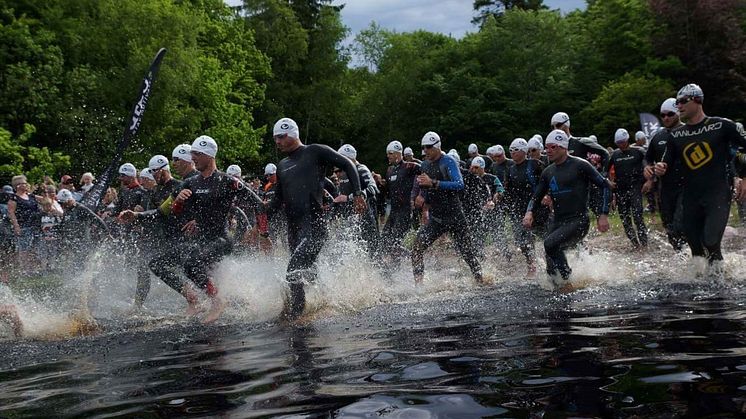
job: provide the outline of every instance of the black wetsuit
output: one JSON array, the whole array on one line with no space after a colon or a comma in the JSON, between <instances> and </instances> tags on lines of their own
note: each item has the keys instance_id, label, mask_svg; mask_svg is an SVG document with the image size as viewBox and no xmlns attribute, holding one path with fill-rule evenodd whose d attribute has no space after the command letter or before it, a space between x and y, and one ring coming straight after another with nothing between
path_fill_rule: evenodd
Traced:
<instances>
[{"instance_id":1,"label":"black wetsuit","mask_svg":"<svg viewBox=\"0 0 746 419\"><path fill-rule=\"evenodd\" d=\"M299 316L305 308L305 294L302 283L315 280L316 276L315 262L327 236L327 230L323 208L325 192L324 187L327 181L325 175L327 166L335 166L343 169L352 184L353 194L362 194L358 173L351 161L327 146L318 144L302 145L277 164L278 181L274 198L269 205L272 210L277 210L282 206L284 210L288 226L288 242L291 253L286 279L290 287L289 316L293 318Z\"/></svg>"},{"instance_id":2,"label":"black wetsuit","mask_svg":"<svg viewBox=\"0 0 746 419\"><path fill-rule=\"evenodd\" d=\"M570 155L584 159L590 163L595 168L605 177L606 173L601 171L607 167L609 156L608 151L601 145L587 137L570 137L568 151ZM602 191L594 185L591 185L589 189L589 207L594 214L598 215L603 204Z\"/></svg>"},{"instance_id":3,"label":"black wetsuit","mask_svg":"<svg viewBox=\"0 0 746 419\"><path fill-rule=\"evenodd\" d=\"M147 260L147 267L152 270L153 261L165 253L172 251L171 246L176 244L178 240L171 240L180 236L180 226L174 217L149 217L137 221L143 230L141 238L143 244L139 247L142 253L140 257ZM172 178L163 185L159 185L153 190L146 194L149 198L143 205L143 211L158 214L157 208L174 193L181 189L182 182ZM142 305L149 294L151 285L150 276L138 277L138 282L135 297L136 304Z\"/></svg>"},{"instance_id":4,"label":"black wetsuit","mask_svg":"<svg viewBox=\"0 0 746 419\"><path fill-rule=\"evenodd\" d=\"M664 161L670 168L680 162L683 178L683 209L684 231L693 256L706 256L710 262L723 259L720 244L729 217L731 197L731 162L733 149L746 146L746 135L739 131L732 121L717 117L707 117L698 124L680 126L671 131L672 140L668 141Z\"/></svg>"},{"instance_id":5,"label":"black wetsuit","mask_svg":"<svg viewBox=\"0 0 746 419\"><path fill-rule=\"evenodd\" d=\"M487 182L499 182L498 178L491 174L485 174L488 178L484 179L469 171L462 169L461 172L464 184L464 189L460 195L466 221L470 228L474 250L481 260L484 256L484 246L489 226L487 219L488 213L484 210L484 206L491 198L495 187Z\"/></svg>"},{"instance_id":6,"label":"black wetsuit","mask_svg":"<svg viewBox=\"0 0 746 419\"><path fill-rule=\"evenodd\" d=\"M459 252L468 265L477 280L482 280L482 271L471 240L471 229L467 223L459 197L459 193L465 186L456 160L447 155L443 154L436 162L426 161L421 165L422 172L428 175L431 179L440 181L439 187L423 189L426 203L429 207L429 222L419 228L412 251L412 257L413 271L416 278L424 274L424 263L423 259L424 251L441 235L448 232L454 241Z\"/></svg>"},{"instance_id":7,"label":"black wetsuit","mask_svg":"<svg viewBox=\"0 0 746 419\"><path fill-rule=\"evenodd\" d=\"M489 236L502 255L508 259L512 258L512 252L510 248L510 236L508 231L508 227L510 223L509 211L505 199L497 202L494 210L488 213L488 223L491 227L488 232ZM513 160L509 159L505 159L501 163L493 162L490 168L489 172L497 177L504 186L506 182L507 171L515 164Z\"/></svg>"},{"instance_id":8,"label":"black wetsuit","mask_svg":"<svg viewBox=\"0 0 746 419\"><path fill-rule=\"evenodd\" d=\"M683 183L681 161L677 160L676 164L669 166L666 174L657 178L656 185L658 189L661 221L666 230L669 242L676 251L680 251L686 242L683 230L683 208L682 199ZM665 128L660 130L652 137L645 157L648 165L653 165L658 162L662 162L665 154L667 143L671 140L670 129Z\"/></svg>"},{"instance_id":9,"label":"black wetsuit","mask_svg":"<svg viewBox=\"0 0 746 419\"><path fill-rule=\"evenodd\" d=\"M641 148L629 147L625 150L617 149L611 155L606 170L607 174L611 166L615 167L617 207L627 236L635 247L648 246L647 230L643 218L642 187L644 180L644 169L645 155Z\"/></svg>"},{"instance_id":10,"label":"black wetsuit","mask_svg":"<svg viewBox=\"0 0 746 419\"><path fill-rule=\"evenodd\" d=\"M543 169L541 162L535 160L527 159L520 163L516 163L507 171L504 200L507 206L507 210L512 224L514 240L530 264L535 260L534 237L531 229L526 229L522 224L523 217L538 185ZM546 221L544 218L547 213L546 207L542 206L534 215L534 224L544 226ZM537 218L543 219L537 223Z\"/></svg>"},{"instance_id":11,"label":"black wetsuit","mask_svg":"<svg viewBox=\"0 0 746 419\"><path fill-rule=\"evenodd\" d=\"M385 178L386 182L383 190L390 204L390 212L381 235L381 249L383 254L389 256L392 260L392 265L398 266L404 250L401 244L406 233L410 230L412 221L411 194L416 178L421 172L420 164L412 162L410 163L402 161L388 167Z\"/></svg>"},{"instance_id":12,"label":"black wetsuit","mask_svg":"<svg viewBox=\"0 0 746 419\"><path fill-rule=\"evenodd\" d=\"M175 191L169 199L160 208L185 223L195 220L197 232L193 235L180 234L178 242L167 244L168 249L149 262L151 270L168 285L179 292L183 292L183 282L173 269L178 266L183 266L187 278L210 295L217 292L211 285L209 271L212 266L232 250L232 242L228 239L226 219L233 203L236 198L261 203L257 195L243 182L217 170L207 177L200 175L190 177L183 181L181 190ZM192 192L191 196L181 203L174 200L180 191L186 189Z\"/></svg>"},{"instance_id":13,"label":"black wetsuit","mask_svg":"<svg viewBox=\"0 0 746 419\"><path fill-rule=\"evenodd\" d=\"M576 245L585 237L589 229L588 198L590 184L596 185L602 193L601 205L599 207L600 214L608 214L610 193L606 179L592 166L586 161L576 157L568 156L567 160L560 164L552 164L543 171L537 188L531 201L528 206L528 210L533 211L538 210L542 199L545 195L549 194L553 201L554 217L544 241L544 246L546 254L547 272L550 276L558 273L566 280L572 272L563 251Z\"/></svg>"},{"instance_id":14,"label":"black wetsuit","mask_svg":"<svg viewBox=\"0 0 746 419\"><path fill-rule=\"evenodd\" d=\"M122 253L127 255L126 261L131 265L135 265L137 275L136 302L141 303L150 286L150 272L148 268L148 256L146 256L148 245L146 242L147 235L143 233L143 227L137 224L117 224L112 229L121 241ZM127 210L133 211L138 207L145 209L148 205L148 195L146 190L139 184L135 184L131 186L122 186L120 189L119 198L112 212L112 216L118 216L122 211Z\"/></svg>"}]
</instances>

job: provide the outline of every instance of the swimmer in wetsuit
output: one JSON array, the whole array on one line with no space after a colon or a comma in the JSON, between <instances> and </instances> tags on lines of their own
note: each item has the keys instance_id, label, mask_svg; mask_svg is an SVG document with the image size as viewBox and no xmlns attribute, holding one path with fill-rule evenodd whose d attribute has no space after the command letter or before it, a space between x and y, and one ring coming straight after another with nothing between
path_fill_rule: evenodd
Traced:
<instances>
[{"instance_id":1,"label":"swimmer in wetsuit","mask_svg":"<svg viewBox=\"0 0 746 419\"><path fill-rule=\"evenodd\" d=\"M467 223L459 196L459 192L464 189L464 182L456 160L441 151L441 141L437 133L427 132L422 140L422 146L426 154L427 159L421 166L422 173L417 178L417 183L425 197L425 201L429 208L430 217L427 223L419 228L411 253L415 283L421 284L424 277L424 263L423 259L424 251L439 237L446 232L450 233L460 254L468 265L478 283L483 283L483 279L481 267L471 240L470 227Z\"/></svg>"},{"instance_id":2,"label":"swimmer in wetsuit","mask_svg":"<svg viewBox=\"0 0 746 419\"><path fill-rule=\"evenodd\" d=\"M334 166L343 169L352 185L353 206L356 213L363 214L367 207L360 185L358 171L350 160L325 145L315 144L305 145L301 143L298 125L291 118L281 118L273 127L273 137L278 150L288 156L277 164L277 182L275 194L269 204L270 211L277 211L282 207L287 218L288 234L288 242L291 254L286 277L289 287L289 297L285 303L285 317L290 320L298 319L305 307L305 298L304 283L314 281L316 276L315 262L327 236L327 227L323 208L324 186L326 168Z\"/></svg>"},{"instance_id":3,"label":"swimmer in wetsuit","mask_svg":"<svg viewBox=\"0 0 746 419\"><path fill-rule=\"evenodd\" d=\"M533 213L538 210L544 196L548 194L553 199L554 217L544 241L546 257L547 273L552 277L559 275L564 281L568 280L571 273L564 251L577 245L585 236L589 230L588 200L589 186L594 183L602 192L602 199L597 222L598 230L604 232L608 230L609 186L606 179L587 161L568 155L569 137L562 130L554 130L547 136L546 143L547 154L551 164L542 173L539 183L529 204L522 224L527 228L531 228L534 220Z\"/></svg>"},{"instance_id":4,"label":"swimmer in wetsuit","mask_svg":"<svg viewBox=\"0 0 746 419\"><path fill-rule=\"evenodd\" d=\"M664 160L655 165L655 175L664 176L669 168L680 163L683 177L683 192L682 196L684 231L693 256L706 257L708 261L709 276L722 277L724 273L722 262L721 242L730 212L731 192L731 178L730 163L733 157L732 150L739 147L746 147L746 132L739 130L734 122L724 118L706 116L703 110L704 93L697 84L688 84L680 89L676 98L676 105L684 125L671 130L671 140L667 142ZM746 182L740 182L736 196L739 201L746 199Z\"/></svg>"},{"instance_id":5,"label":"swimmer in wetsuit","mask_svg":"<svg viewBox=\"0 0 746 419\"><path fill-rule=\"evenodd\" d=\"M605 171L608 173L610 168L614 167L615 179L615 188L618 210L626 234L636 250L646 247L648 243L647 232L643 217L643 203L642 186L644 182L643 170L645 157L642 148L630 146L629 141L630 137L628 131L620 127L615 134L615 143L619 148L612 152Z\"/></svg>"},{"instance_id":6,"label":"swimmer in wetsuit","mask_svg":"<svg viewBox=\"0 0 746 419\"><path fill-rule=\"evenodd\" d=\"M666 144L672 139L670 131L682 125L676 107L676 98L667 98L660 107L660 115L664 129L658 130L651 139L645 156L647 165L644 173L647 180L643 188L643 194L658 188L660 206L659 204L661 221L666 231L669 242L676 252L681 251L686 239L683 231L682 210L682 191L683 179L681 174L680 161L674 166L670 167L665 175L655 177L654 167L657 162L662 162L666 149Z\"/></svg>"}]
</instances>

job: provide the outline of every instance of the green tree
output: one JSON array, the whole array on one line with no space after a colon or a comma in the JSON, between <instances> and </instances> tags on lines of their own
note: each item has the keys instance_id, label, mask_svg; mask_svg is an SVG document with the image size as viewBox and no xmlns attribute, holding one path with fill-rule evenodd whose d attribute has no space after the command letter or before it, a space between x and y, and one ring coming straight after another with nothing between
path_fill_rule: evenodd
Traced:
<instances>
[{"instance_id":1,"label":"green tree","mask_svg":"<svg viewBox=\"0 0 746 419\"><path fill-rule=\"evenodd\" d=\"M479 14L472 19L472 23L481 25L490 17L500 17L507 11L512 9L537 10L547 9L548 7L543 4L543 0L473 0L473 9Z\"/></svg>"},{"instance_id":2,"label":"green tree","mask_svg":"<svg viewBox=\"0 0 746 419\"><path fill-rule=\"evenodd\" d=\"M636 75L630 73L608 83L601 91L591 104L582 111L581 117L589 121L594 121L590 125L590 131L586 135L593 133L597 135L600 143L604 145L612 145L614 132L619 128L625 128L629 131L633 132L640 129L639 113L650 112L656 114L661 102L666 98L671 96L674 87L671 82L656 76L642 75Z\"/></svg>"},{"instance_id":3,"label":"green tree","mask_svg":"<svg viewBox=\"0 0 746 419\"><path fill-rule=\"evenodd\" d=\"M6 129L0 127L0 180L6 185L14 175L25 174L31 183L41 182L46 175L54 176L70 167L70 157L58 152L52 152L46 147L36 147L28 144L35 131L34 127L27 124L20 135L15 137Z\"/></svg>"}]
</instances>

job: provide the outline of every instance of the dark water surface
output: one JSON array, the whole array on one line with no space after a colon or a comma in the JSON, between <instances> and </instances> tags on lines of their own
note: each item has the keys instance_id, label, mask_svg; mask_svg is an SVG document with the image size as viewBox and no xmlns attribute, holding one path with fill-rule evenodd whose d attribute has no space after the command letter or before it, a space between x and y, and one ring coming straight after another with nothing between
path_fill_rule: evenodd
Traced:
<instances>
[{"instance_id":1,"label":"dark water surface","mask_svg":"<svg viewBox=\"0 0 746 419\"><path fill-rule=\"evenodd\" d=\"M354 314L319 315L305 326L236 322L207 327L194 322L142 322L107 320L104 335L58 341L7 341L0 344L0 417L111 416L154 417L216 416L237 417L291 416L300 417L633 417L743 417L746 413L746 333L744 325L746 288L738 282L716 285L703 281L680 284L652 280L636 286L607 284L561 295L529 283L460 292L420 301L381 304Z\"/></svg>"}]
</instances>

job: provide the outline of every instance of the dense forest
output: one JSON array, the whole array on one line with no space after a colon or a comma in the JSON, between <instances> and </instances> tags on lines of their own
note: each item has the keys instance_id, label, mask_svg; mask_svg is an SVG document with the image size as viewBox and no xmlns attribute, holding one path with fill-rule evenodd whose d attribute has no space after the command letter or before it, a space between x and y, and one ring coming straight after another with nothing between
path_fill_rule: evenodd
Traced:
<instances>
[{"instance_id":1,"label":"dense forest","mask_svg":"<svg viewBox=\"0 0 746 419\"><path fill-rule=\"evenodd\" d=\"M341 21L341 8L326 0L247 0L235 8L219 0L3 0L0 6L0 178L5 183L13 174L26 173L34 181L44 176L103 170L113 153L149 62L160 46L168 49L139 134L124 157L142 168L152 154L163 153L204 133L219 142L218 167L237 162L249 173L278 158L268 130L276 119L286 115L300 123L303 140L337 146L346 141L357 146L360 159L379 171L385 164L385 145L394 138L416 148L423 133L432 129L441 134L445 148L464 150L471 141L484 147L548 131L550 114L560 110L570 113L574 134L595 135L608 146L617 127L638 130L640 112L656 113L661 102L688 81L703 86L707 113L742 120L746 114L746 0L588 0L586 9L564 15L548 8L541 1L475 0L474 31L460 39L424 31L401 33L385 30L373 22L346 44L350 32Z\"/></svg>"}]
</instances>

